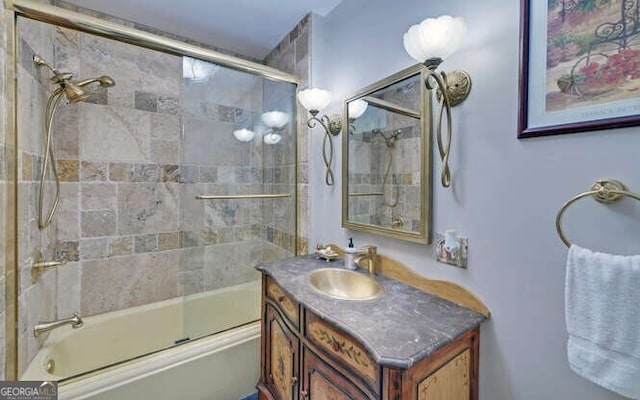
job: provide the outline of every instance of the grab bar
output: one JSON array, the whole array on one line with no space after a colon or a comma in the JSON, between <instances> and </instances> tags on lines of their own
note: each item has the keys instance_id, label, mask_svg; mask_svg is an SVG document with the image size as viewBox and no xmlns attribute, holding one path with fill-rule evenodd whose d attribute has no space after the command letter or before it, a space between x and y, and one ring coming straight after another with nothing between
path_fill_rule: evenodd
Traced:
<instances>
[{"instance_id":1,"label":"grab bar","mask_svg":"<svg viewBox=\"0 0 640 400\"><path fill-rule=\"evenodd\" d=\"M264 199L287 198L292 196L288 193L282 193L280 194L259 194L237 195L196 195L194 199L201 200L218 200L241 199Z\"/></svg>"},{"instance_id":2,"label":"grab bar","mask_svg":"<svg viewBox=\"0 0 640 400\"><path fill-rule=\"evenodd\" d=\"M597 201L604 204L610 204L618 201L625 197L629 197L634 199L640 201L640 194L628 191L628 188L620 181L613 179L599 179L594 183L589 191L578 194L567 201L559 210L556 217L556 229L559 236L563 243L568 247L570 247L572 243L568 240L562 228L561 223L562 216L566 209L573 203L585 197L592 197Z\"/></svg>"},{"instance_id":3,"label":"grab bar","mask_svg":"<svg viewBox=\"0 0 640 400\"><path fill-rule=\"evenodd\" d=\"M354 192L352 193L348 193L348 196L350 197L354 197L373 196L382 196L385 194L382 192Z\"/></svg>"}]
</instances>

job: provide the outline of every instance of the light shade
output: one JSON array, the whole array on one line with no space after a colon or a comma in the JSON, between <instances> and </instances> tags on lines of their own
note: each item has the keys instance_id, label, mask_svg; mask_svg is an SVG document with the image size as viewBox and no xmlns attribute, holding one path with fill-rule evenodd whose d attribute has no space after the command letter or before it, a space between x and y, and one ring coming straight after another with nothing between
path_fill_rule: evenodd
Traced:
<instances>
[{"instance_id":1,"label":"light shade","mask_svg":"<svg viewBox=\"0 0 640 400\"><path fill-rule=\"evenodd\" d=\"M368 106L368 104L365 100L359 99L354 101L353 101L348 104L348 118L354 120L360 117L366 110Z\"/></svg>"},{"instance_id":2,"label":"light shade","mask_svg":"<svg viewBox=\"0 0 640 400\"><path fill-rule=\"evenodd\" d=\"M265 144L272 145L276 144L281 141L282 137L280 134L275 133L271 132L272 133L268 133L263 136L263 140Z\"/></svg>"},{"instance_id":3,"label":"light shade","mask_svg":"<svg viewBox=\"0 0 640 400\"><path fill-rule=\"evenodd\" d=\"M289 121L289 115L286 113L278 111L270 111L262 114L261 118L265 125L271 128L275 128L279 129L285 126Z\"/></svg>"},{"instance_id":4,"label":"light shade","mask_svg":"<svg viewBox=\"0 0 640 400\"><path fill-rule=\"evenodd\" d=\"M466 24L462 18L445 15L437 18L428 18L424 20L419 24L411 26L408 31L404 34L404 45L405 49L410 56L419 62L422 63L431 58L437 58L444 59L455 51L461 45L466 29Z\"/></svg>"},{"instance_id":5,"label":"light shade","mask_svg":"<svg viewBox=\"0 0 640 400\"><path fill-rule=\"evenodd\" d=\"M252 140L255 136L255 132L252 131L247 129L239 129L241 130L237 130L233 131L233 135L234 135L236 139L242 142L247 142Z\"/></svg>"},{"instance_id":6,"label":"light shade","mask_svg":"<svg viewBox=\"0 0 640 400\"><path fill-rule=\"evenodd\" d=\"M331 99L331 95L329 91L316 88L306 89L299 92L297 96L299 101L307 110L312 111L320 111L326 107L330 103Z\"/></svg>"}]
</instances>

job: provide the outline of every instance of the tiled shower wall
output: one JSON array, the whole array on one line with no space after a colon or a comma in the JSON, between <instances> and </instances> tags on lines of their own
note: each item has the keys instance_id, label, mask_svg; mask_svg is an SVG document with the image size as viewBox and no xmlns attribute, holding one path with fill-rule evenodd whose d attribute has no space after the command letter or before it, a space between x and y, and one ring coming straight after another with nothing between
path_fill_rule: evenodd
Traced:
<instances>
[{"instance_id":1,"label":"tiled shower wall","mask_svg":"<svg viewBox=\"0 0 640 400\"><path fill-rule=\"evenodd\" d=\"M40 348L43 338L35 339L30 331L38 321L65 317L77 310L88 316L257 279L253 264L293 254L295 239L293 226L295 195L290 199L269 201L235 200L216 202L195 200L195 194L240 194L287 191L295 194L291 182L295 174L292 137L266 149L260 140L249 146L236 141L230 133L247 122L256 123L265 105L278 106L261 79L242 73L230 87L215 87L216 82L230 82L225 73L240 74L223 68L201 94L183 79L181 58L29 20L20 20L19 110L21 200L19 213L20 239L20 372ZM61 104L55 119L54 143L61 182L61 205L52 226L41 232L37 227L35 208L42 156L44 102L52 89L47 70L37 71L30 58L36 51L61 70L73 72L76 80L110 74L117 86L98 90L93 98L77 104ZM33 285L29 274L34 249L42 250L46 259L66 259L69 264L46 273Z\"/></svg>"},{"instance_id":2,"label":"tiled shower wall","mask_svg":"<svg viewBox=\"0 0 640 400\"><path fill-rule=\"evenodd\" d=\"M18 260L20 285L18 289L18 326L20 371L40 347L44 338L34 338L30 328L39 321L54 319L56 314L57 273L46 273L37 283L32 284L30 271L33 260L33 250L40 250L47 258L52 254L57 221L48 230L39 231L36 218L37 181L44 152L43 137L45 103L50 90L47 72L39 70L33 64L32 57L36 53L49 60L53 60L54 27L29 20L20 20L18 27L18 39L19 54L17 71L18 79L17 126L18 132L26 132L19 137L17 150L18 164L18 195L21 200L17 204L18 240ZM49 181L48 189L52 188ZM68 268L74 268L73 264Z\"/></svg>"},{"instance_id":3,"label":"tiled shower wall","mask_svg":"<svg viewBox=\"0 0 640 400\"><path fill-rule=\"evenodd\" d=\"M264 60L265 64L296 75L300 78L299 89L301 90L310 87L311 53L311 32L312 16L308 13L281 41L267 56ZM309 149L310 143L309 136L311 132L306 123L308 116L307 111L302 107L298 107L297 120L298 131L297 146L297 175L296 179L298 192L297 213L298 228L297 237L298 254L309 254L310 226L310 217L311 201L309 189L311 184L309 170Z\"/></svg>"}]
</instances>

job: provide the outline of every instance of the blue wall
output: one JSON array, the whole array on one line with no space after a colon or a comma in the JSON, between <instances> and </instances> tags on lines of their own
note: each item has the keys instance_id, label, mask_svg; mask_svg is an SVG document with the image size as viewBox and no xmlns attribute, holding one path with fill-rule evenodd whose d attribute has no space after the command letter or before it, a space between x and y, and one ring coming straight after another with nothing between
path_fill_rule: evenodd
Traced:
<instances>
[{"instance_id":1,"label":"blue wall","mask_svg":"<svg viewBox=\"0 0 640 400\"><path fill-rule=\"evenodd\" d=\"M519 1L504 0L428 2L423 0L344 0L334 11L324 18L313 16L313 84L331 90L335 99L327 113L339 112L342 99L358 89L413 64L402 45L402 34L412 25L427 17L445 14L464 17L468 25L467 39L461 49L443 63L442 69L466 69L473 77L473 90L466 102L454 109L454 139L452 160L453 188L445 189L439 186L439 175L434 176L433 229L439 232L452 228L469 237L470 255L468 271L434 262L432 246L417 245L341 229L340 223L340 181L332 188L324 186L320 131L312 139L312 242L344 242L352 235L357 245L376 243L380 252L401 261L427 277L454 281L469 288L481 297L492 311L492 317L481 329L480 393L483 400L560 399L600 400L621 398L579 377L570 371L566 358L566 332L564 318L564 275L567 250L556 235L554 221L558 208L573 195L587 190L596 178L610 176L621 180L640 192L640 176L637 161L640 154L640 129L633 128L520 140L516 140L519 61ZM629 201L613 206L605 206L584 199L567 212L565 227L571 240L589 248L626 254L640 251L640 205ZM434 173L440 174L439 162L434 162ZM342 162L338 159L333 166L340 172Z\"/></svg>"}]
</instances>

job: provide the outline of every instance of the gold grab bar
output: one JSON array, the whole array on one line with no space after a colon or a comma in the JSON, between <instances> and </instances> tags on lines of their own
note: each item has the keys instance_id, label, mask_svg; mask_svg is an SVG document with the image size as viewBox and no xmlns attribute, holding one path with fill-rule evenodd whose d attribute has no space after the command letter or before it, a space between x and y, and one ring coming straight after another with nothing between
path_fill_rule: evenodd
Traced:
<instances>
[{"instance_id":1,"label":"gold grab bar","mask_svg":"<svg viewBox=\"0 0 640 400\"><path fill-rule=\"evenodd\" d=\"M610 204L618 201L625 197L630 197L636 200L640 201L640 194L628 191L628 188L620 181L613 179L605 178L607 179L599 179L594 183L589 191L578 194L567 201L559 210L556 217L556 228L557 232L564 244L569 248L572 244L565 235L561 225L561 219L563 214L568 207L575 202L585 197L591 196L597 201L604 204Z\"/></svg>"},{"instance_id":2,"label":"gold grab bar","mask_svg":"<svg viewBox=\"0 0 640 400\"><path fill-rule=\"evenodd\" d=\"M287 198L292 196L288 193L282 193L280 194L259 194L237 195L196 195L194 199L201 200L218 200L241 199L264 199Z\"/></svg>"},{"instance_id":3,"label":"gold grab bar","mask_svg":"<svg viewBox=\"0 0 640 400\"><path fill-rule=\"evenodd\" d=\"M372 196L382 196L385 194L382 192L370 192L372 193L366 192L355 192L353 193L348 193L349 198L350 197L353 196L353 197Z\"/></svg>"}]
</instances>

